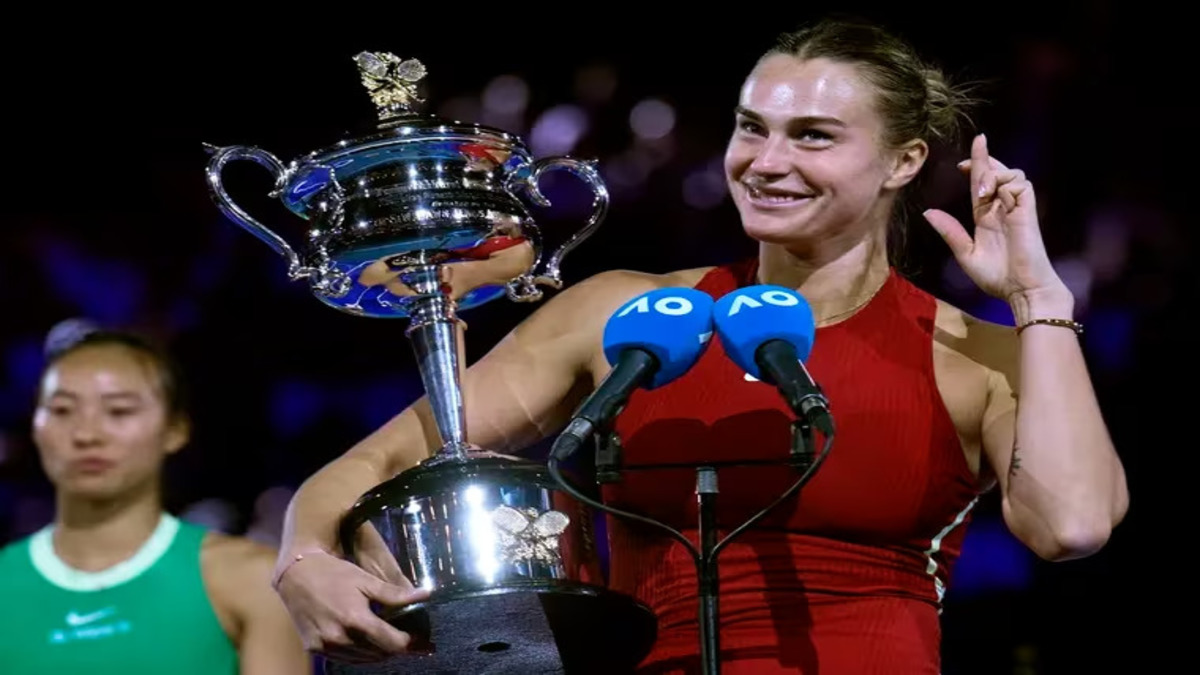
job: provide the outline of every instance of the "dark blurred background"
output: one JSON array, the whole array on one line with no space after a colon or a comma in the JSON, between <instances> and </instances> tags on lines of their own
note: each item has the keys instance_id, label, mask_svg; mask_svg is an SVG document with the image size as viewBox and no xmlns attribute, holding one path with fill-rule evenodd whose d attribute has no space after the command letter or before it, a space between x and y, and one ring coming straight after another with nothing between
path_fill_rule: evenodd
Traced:
<instances>
[{"instance_id":1,"label":"dark blurred background","mask_svg":"<svg viewBox=\"0 0 1200 675\"><path fill-rule=\"evenodd\" d=\"M711 7L479 5L452 14L369 5L220 9L75 10L49 18L41 8L9 24L2 55L4 104L0 259L0 544L29 533L53 517L49 491L27 436L45 332L58 321L74 316L147 331L169 342L190 375L196 421L196 440L170 464L168 507L187 518L275 543L283 506L299 482L419 396L421 388L402 324L349 317L319 304L302 282L286 282L283 259L219 214L205 189L203 143L257 145L289 159L361 131L373 113L350 57L365 48L418 57L428 66L426 111L501 127L525 136L535 154L595 157L613 195L612 211L600 231L566 260L568 283L609 267L657 271L722 262L754 253L723 190L720 165L740 81L775 34L828 7L738 3ZM978 510L944 611L945 675L972 673L1150 672L1172 643L1148 598L1173 581L1160 560L1149 561L1154 524L1166 520L1178 465L1155 468L1195 445L1183 424L1191 410L1170 384L1188 382L1196 368L1180 357L1197 287L1190 269L1196 236L1180 215L1192 178L1180 158L1196 157L1182 50L1188 30L1182 16L1140 2L1075 4L968 3L877 8L841 3L836 7L889 22L955 75L992 82L977 120L998 159L1025 170L1036 186L1045 238L1059 271L1076 294L1087 359L1129 477L1133 508L1105 551L1087 560L1053 565L1035 560L1006 533L994 496ZM910 229L910 277L922 287L984 318L1011 324L1006 306L979 295L923 220ZM227 171L229 188L242 205L295 242L303 225L265 196L271 185L267 172L246 162ZM468 356L476 359L534 308L498 300L469 315ZM937 159L924 202L969 219L966 182L953 168L966 148ZM580 220L587 207L568 178L546 186L558 206L544 217L552 244Z\"/></svg>"}]
</instances>

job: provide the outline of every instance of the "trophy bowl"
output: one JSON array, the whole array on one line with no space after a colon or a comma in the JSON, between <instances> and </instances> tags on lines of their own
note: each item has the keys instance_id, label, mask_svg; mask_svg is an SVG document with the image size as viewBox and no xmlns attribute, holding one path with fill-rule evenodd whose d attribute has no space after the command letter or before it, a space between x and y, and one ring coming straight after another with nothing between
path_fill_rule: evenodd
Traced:
<instances>
[{"instance_id":1,"label":"trophy bowl","mask_svg":"<svg viewBox=\"0 0 1200 675\"><path fill-rule=\"evenodd\" d=\"M541 300L540 285L561 288L561 260L595 231L608 211L608 192L592 161L563 157L535 159L519 136L491 127L443 119L415 111L417 81L425 75L424 66L414 59L402 61L389 54L363 52L356 57L362 78L378 109L379 123L370 133L314 151L285 164L271 152L253 146L209 146L208 186L220 210L287 259L289 279L308 279L316 297L332 307L355 315L384 318L410 318L414 292L404 278L412 270L437 265L453 289L450 295L462 311L505 295L519 303ZM226 192L222 176L228 162L250 160L270 170L274 180L272 195L310 226L300 251L242 209ZM542 237L522 197L537 206L552 206L540 190L540 178L551 170L565 170L585 181L594 191L593 209L589 222L544 258Z\"/></svg>"},{"instance_id":2,"label":"trophy bowl","mask_svg":"<svg viewBox=\"0 0 1200 675\"><path fill-rule=\"evenodd\" d=\"M426 73L419 61L365 51L354 58L380 118L372 131L283 164L274 154L254 146L211 146L206 174L209 191L221 212L286 258L289 280L306 280L319 301L354 316L408 319L405 333L413 350L442 446L431 457L365 492L343 517L338 535L343 557L386 580L429 589L427 601L399 608L374 608L383 618L414 636L413 650L376 664L326 663L327 673L615 673L631 671L649 651L656 637L657 621L647 606L604 587L593 528L595 513L565 492L542 463L489 451L468 442L461 384L461 312L503 296L520 303L541 300L543 287L560 288L562 258L592 234L606 215L609 194L593 162L561 157L535 159L518 136L493 128L416 113L416 84ZM308 225L305 245L298 250L239 206L224 189L223 171L230 162L246 160L265 167L275 177L271 194ZM541 175L559 168L587 182L594 196L590 218L548 256L527 204L551 206L538 187Z\"/></svg>"},{"instance_id":3,"label":"trophy bowl","mask_svg":"<svg viewBox=\"0 0 1200 675\"><path fill-rule=\"evenodd\" d=\"M334 665L326 672L341 673L442 672L483 673L630 673L651 647L658 626L652 612L625 596L604 588L593 527L595 512L563 492L544 466L490 453L471 453L469 461L430 462L403 473L366 494L343 520L340 534L342 549L355 552L355 563L387 581L432 589L430 601L379 612L382 617L413 636L412 653L365 670L360 666Z\"/></svg>"}]
</instances>

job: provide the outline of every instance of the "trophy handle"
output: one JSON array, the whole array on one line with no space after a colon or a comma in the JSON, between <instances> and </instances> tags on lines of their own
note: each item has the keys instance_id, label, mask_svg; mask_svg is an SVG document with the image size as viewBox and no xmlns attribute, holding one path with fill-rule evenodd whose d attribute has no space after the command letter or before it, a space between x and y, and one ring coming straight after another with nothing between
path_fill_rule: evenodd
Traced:
<instances>
[{"instance_id":1,"label":"trophy handle","mask_svg":"<svg viewBox=\"0 0 1200 675\"><path fill-rule=\"evenodd\" d=\"M597 170L595 160L583 160L567 157L552 157L538 160L532 163L530 172L521 177L520 181L532 200L540 206L549 207L551 203L540 190L539 181L544 172L555 169L564 169L589 184L593 192L592 212L586 224L574 233L548 257L541 271L537 271L542 252L540 242L535 242L535 259L528 272L509 283L507 291L509 299L520 302L530 302L540 300L543 294L537 285L545 285L557 289L562 288L561 263L566 256L595 232L607 213L609 202L609 191Z\"/></svg>"},{"instance_id":2,"label":"trophy handle","mask_svg":"<svg viewBox=\"0 0 1200 675\"><path fill-rule=\"evenodd\" d=\"M272 153L255 147L241 146L218 147L205 143L206 150L212 155L206 169L206 176L210 191L218 207L225 216L264 242L287 260L287 275L291 281L310 277L323 278L323 269L302 265L298 255L283 238L251 216L229 196L223 185L222 174L227 163L239 160L252 161L267 169L275 179L275 185L270 195L275 197L285 188L289 173L281 161Z\"/></svg>"}]
</instances>

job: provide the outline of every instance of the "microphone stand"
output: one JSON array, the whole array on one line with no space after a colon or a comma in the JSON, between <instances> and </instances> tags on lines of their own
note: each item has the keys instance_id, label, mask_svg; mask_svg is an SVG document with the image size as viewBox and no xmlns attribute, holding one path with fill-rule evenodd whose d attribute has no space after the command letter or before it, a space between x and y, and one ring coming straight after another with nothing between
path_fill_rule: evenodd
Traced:
<instances>
[{"instance_id":1,"label":"microphone stand","mask_svg":"<svg viewBox=\"0 0 1200 675\"><path fill-rule=\"evenodd\" d=\"M683 534L667 525L644 516L610 507L586 496L567 481L557 467L557 458L551 453L548 468L559 484L577 499L607 513L652 525L664 530L691 551L697 570L697 580L701 663L703 675L720 675L719 597L719 578L718 555L734 538L765 517L776 507L796 493L812 476L828 454L833 442L833 435L826 436L820 453L813 453L812 427L801 421L793 421L792 426L792 445L787 459L732 462L714 462L697 465L682 463L639 465L636 470L650 470L694 468L696 472L696 493L698 501L698 549ZM801 473L799 478L778 498L719 541L717 535L716 501L719 490L716 470L721 467L765 465L776 465L787 464ZM596 483L600 484L616 482L621 479L622 469L622 446L619 436L607 426L594 431Z\"/></svg>"},{"instance_id":2,"label":"microphone stand","mask_svg":"<svg viewBox=\"0 0 1200 675\"><path fill-rule=\"evenodd\" d=\"M719 623L719 576L717 559L713 552L717 546L716 507L716 496L718 492L717 470L710 466L701 466L697 468L698 527L701 552L697 571L701 660L704 674L717 675L720 671L719 662L720 646Z\"/></svg>"}]
</instances>

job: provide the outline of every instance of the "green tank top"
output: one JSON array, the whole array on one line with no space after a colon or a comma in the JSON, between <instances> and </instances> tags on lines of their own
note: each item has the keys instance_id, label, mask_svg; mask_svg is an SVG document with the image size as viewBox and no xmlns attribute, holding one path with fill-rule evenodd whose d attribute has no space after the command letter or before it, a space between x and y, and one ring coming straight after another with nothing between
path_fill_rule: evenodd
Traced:
<instances>
[{"instance_id":1,"label":"green tank top","mask_svg":"<svg viewBox=\"0 0 1200 675\"><path fill-rule=\"evenodd\" d=\"M238 654L216 617L203 584L200 567L200 548L207 530L165 514L153 534L133 557L102 572L84 573L66 566L54 553L48 527L0 550L0 672L9 675L76 673L91 675L237 675Z\"/></svg>"}]
</instances>

